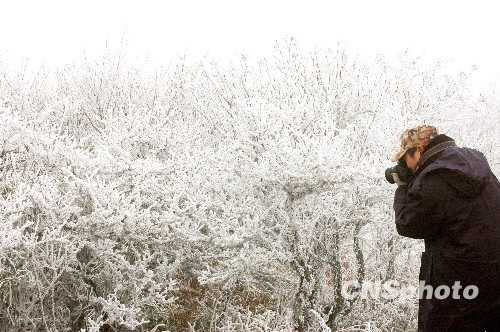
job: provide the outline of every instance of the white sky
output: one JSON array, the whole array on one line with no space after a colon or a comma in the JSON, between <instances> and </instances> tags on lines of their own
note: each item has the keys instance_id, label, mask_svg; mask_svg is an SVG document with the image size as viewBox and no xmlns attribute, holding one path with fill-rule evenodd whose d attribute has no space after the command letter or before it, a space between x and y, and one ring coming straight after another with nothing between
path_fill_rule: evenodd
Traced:
<instances>
[{"instance_id":1,"label":"white sky","mask_svg":"<svg viewBox=\"0 0 500 332\"><path fill-rule=\"evenodd\" d=\"M0 60L15 61L25 57L32 62L53 65L68 63L80 57L84 51L90 54L103 54L106 43L117 48L124 37L128 54L142 56L148 54L153 60L158 62L185 51L192 54L210 54L223 57L243 52L249 54L264 54L271 51L274 41L285 36L296 36L301 46L335 47L339 41L364 56L382 53L390 56L407 49L416 54L453 60L456 66L467 70L474 64L478 66L478 84L486 85L500 77L500 46L497 35L500 30L499 12L495 2L428 0L412 1L361 1L349 0L343 1L221 0L201 1L185 0L143 1L112 0L0 0Z\"/></svg>"}]
</instances>

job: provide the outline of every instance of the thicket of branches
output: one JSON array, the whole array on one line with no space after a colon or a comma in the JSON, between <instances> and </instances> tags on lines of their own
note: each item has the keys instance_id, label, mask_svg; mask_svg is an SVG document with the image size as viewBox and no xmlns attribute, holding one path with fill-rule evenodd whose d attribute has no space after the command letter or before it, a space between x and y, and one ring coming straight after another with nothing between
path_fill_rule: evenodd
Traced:
<instances>
[{"instance_id":1,"label":"thicket of branches","mask_svg":"<svg viewBox=\"0 0 500 332\"><path fill-rule=\"evenodd\" d=\"M292 38L277 43L272 57L225 62L182 58L166 67L147 70L127 62L124 57L111 55L51 71L26 72L0 68L0 324L6 331L107 331L329 331L402 331L415 329L417 300L348 300L339 290L344 280L398 280L416 285L422 243L397 236L393 223L392 199L394 189L382 177L401 130L417 123L433 123L460 143L481 149L497 171L498 101L492 96L474 97L468 90L468 74L449 75L439 61L429 66L421 59L404 53L398 63L387 63L381 56L371 63L359 61L344 50L303 51Z\"/></svg>"}]
</instances>

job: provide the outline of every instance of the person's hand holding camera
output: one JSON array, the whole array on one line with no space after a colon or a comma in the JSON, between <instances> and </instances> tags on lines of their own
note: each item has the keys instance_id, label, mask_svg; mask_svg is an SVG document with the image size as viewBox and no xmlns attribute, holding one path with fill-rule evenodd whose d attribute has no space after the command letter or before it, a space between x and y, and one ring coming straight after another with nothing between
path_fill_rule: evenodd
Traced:
<instances>
[{"instance_id":1,"label":"person's hand holding camera","mask_svg":"<svg viewBox=\"0 0 500 332\"><path fill-rule=\"evenodd\" d=\"M389 183L393 184L395 183L399 186L407 185L412 178L413 174L409 168L405 164L404 160L400 159L397 165L386 169L385 174L386 179Z\"/></svg>"}]
</instances>

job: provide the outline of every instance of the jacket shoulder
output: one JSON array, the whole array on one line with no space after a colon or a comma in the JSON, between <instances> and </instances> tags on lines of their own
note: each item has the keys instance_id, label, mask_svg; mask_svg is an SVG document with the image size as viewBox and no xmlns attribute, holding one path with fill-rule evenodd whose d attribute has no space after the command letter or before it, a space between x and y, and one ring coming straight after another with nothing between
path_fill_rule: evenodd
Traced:
<instances>
[{"instance_id":1,"label":"jacket shoulder","mask_svg":"<svg viewBox=\"0 0 500 332\"><path fill-rule=\"evenodd\" d=\"M453 175L453 171L445 168L434 168L422 173L418 174L417 178L412 182L408 189L408 193L412 194L415 193L425 194L435 196L435 195L444 194L448 188L447 182L443 179Z\"/></svg>"}]
</instances>

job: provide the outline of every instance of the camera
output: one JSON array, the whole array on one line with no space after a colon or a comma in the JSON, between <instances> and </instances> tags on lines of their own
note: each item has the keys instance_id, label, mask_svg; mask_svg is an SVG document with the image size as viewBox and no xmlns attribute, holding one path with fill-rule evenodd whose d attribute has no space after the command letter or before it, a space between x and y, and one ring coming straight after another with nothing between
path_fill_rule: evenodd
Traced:
<instances>
[{"instance_id":1,"label":"camera","mask_svg":"<svg viewBox=\"0 0 500 332\"><path fill-rule=\"evenodd\" d=\"M392 167L386 169L385 173L385 177L387 181L391 184L397 183L398 180L406 183L410 180L413 175L411 171L407 166L404 160L400 159L396 165ZM395 176L395 173L397 178L396 180Z\"/></svg>"}]
</instances>

